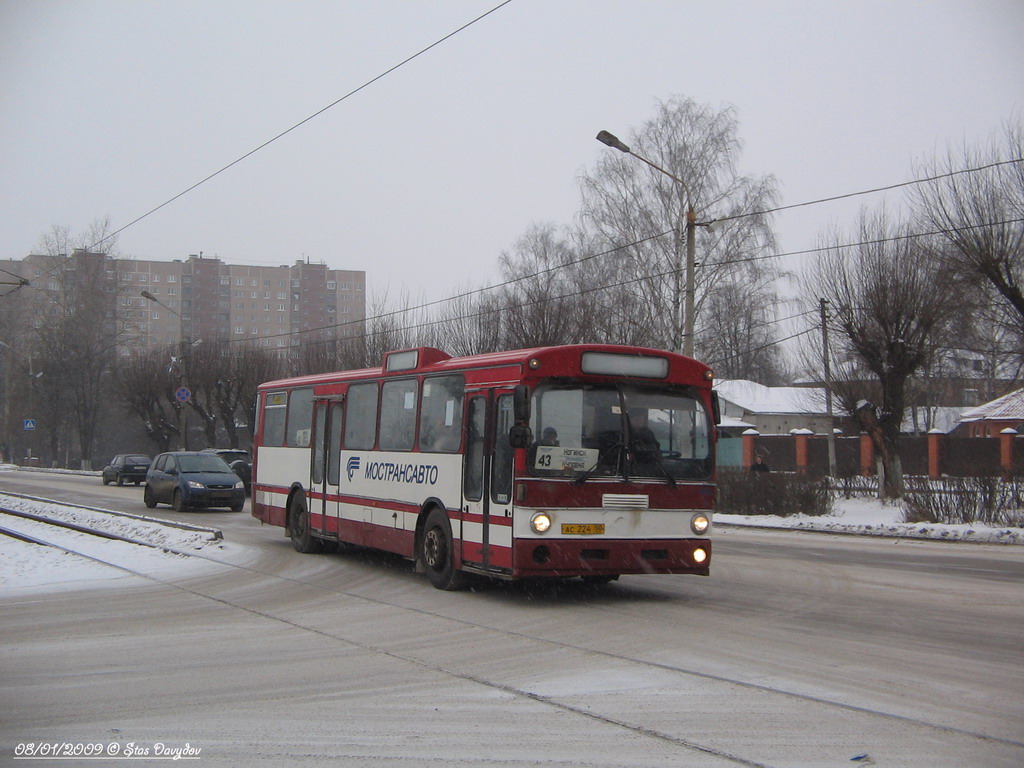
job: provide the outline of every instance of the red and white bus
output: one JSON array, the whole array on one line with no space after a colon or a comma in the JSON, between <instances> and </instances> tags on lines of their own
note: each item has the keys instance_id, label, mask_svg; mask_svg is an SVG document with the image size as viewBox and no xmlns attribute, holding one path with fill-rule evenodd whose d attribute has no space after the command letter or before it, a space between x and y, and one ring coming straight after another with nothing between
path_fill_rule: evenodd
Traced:
<instances>
[{"instance_id":1,"label":"red and white bus","mask_svg":"<svg viewBox=\"0 0 1024 768\"><path fill-rule=\"evenodd\" d=\"M690 358L659 350L607 345L570 345L458 357L428 347L388 352L380 368L312 375L264 383L259 388L252 485L253 517L284 528L298 552L313 553L344 543L386 550L412 559L438 589L458 589L468 572L501 579L582 577L595 582L611 581L621 574L708 574L710 566L717 412L710 368Z\"/></svg>"}]
</instances>

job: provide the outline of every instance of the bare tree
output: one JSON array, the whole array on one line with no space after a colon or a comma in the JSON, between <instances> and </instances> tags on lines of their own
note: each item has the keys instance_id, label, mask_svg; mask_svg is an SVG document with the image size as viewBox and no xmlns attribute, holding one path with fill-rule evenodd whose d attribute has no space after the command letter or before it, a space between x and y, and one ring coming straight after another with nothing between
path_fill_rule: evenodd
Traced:
<instances>
[{"instance_id":1,"label":"bare tree","mask_svg":"<svg viewBox=\"0 0 1024 768\"><path fill-rule=\"evenodd\" d=\"M475 292L467 289L451 300L444 302L435 315L425 340L427 344L446 351L455 356L478 354L499 350L502 346L501 325L501 309L492 292Z\"/></svg>"},{"instance_id":2,"label":"bare tree","mask_svg":"<svg viewBox=\"0 0 1024 768\"><path fill-rule=\"evenodd\" d=\"M229 447L235 448L240 446L237 426L240 422L244 424L250 444L254 435L254 424L257 402L257 390L260 384L280 378L283 374L283 361L274 352L246 345L239 349L234 349L231 358L232 369L229 376L223 377L220 384L220 411L228 437Z\"/></svg>"},{"instance_id":3,"label":"bare tree","mask_svg":"<svg viewBox=\"0 0 1024 768\"><path fill-rule=\"evenodd\" d=\"M783 385L786 373L774 335L774 304L752 298L752 294L757 295L747 284L737 280L726 280L712 293L704 310L705 320L702 333L698 338L703 360L713 367L717 378L726 379L747 379L769 385Z\"/></svg>"},{"instance_id":4,"label":"bare tree","mask_svg":"<svg viewBox=\"0 0 1024 768\"><path fill-rule=\"evenodd\" d=\"M981 281L994 289L1002 319L1016 334L1016 354L1024 360L1024 126L1008 124L1001 141L995 140L980 149L965 147L958 154L948 151L945 158L935 160L921 167L918 175L929 179L916 187L915 200L918 214L927 225L940 232L953 247L943 251L945 264L957 279L972 284Z\"/></svg>"},{"instance_id":5,"label":"bare tree","mask_svg":"<svg viewBox=\"0 0 1024 768\"><path fill-rule=\"evenodd\" d=\"M766 262L755 260L774 249L774 238L766 215L757 212L771 208L777 196L774 178L741 176L736 169L741 146L735 112L730 108L715 110L678 97L659 104L657 115L632 134L629 143L634 152L685 181L685 186L629 156L616 153L602 154L594 173L582 176L583 205L582 220L606 248L615 249L614 261L619 277L612 281L625 287L631 297L631 315L647 332L650 345L676 348L683 332L678 303L684 292L679 257L683 250L687 210L691 205L699 222L722 220L711 229L698 227L697 254L699 265L695 280L695 308L698 342L702 336L701 327L707 323L701 311L719 285L745 271L751 285L769 286L758 274L770 270ZM771 296L750 295L749 300L773 304Z\"/></svg>"},{"instance_id":6,"label":"bare tree","mask_svg":"<svg viewBox=\"0 0 1024 768\"><path fill-rule=\"evenodd\" d=\"M67 428L77 435L82 467L90 467L98 430L109 404L110 375L115 362L120 329L117 300L119 286L116 270L110 270L111 254L90 252L84 247L101 239L109 228L109 221L100 221L75 239L68 228L55 226L40 239L41 253L34 257L41 266L41 275L33 280L30 289L40 301L32 302L33 346L45 379L39 383L45 390L46 419L51 422L51 458L58 456L58 436ZM111 249L116 247L114 239L107 237Z\"/></svg>"},{"instance_id":7,"label":"bare tree","mask_svg":"<svg viewBox=\"0 0 1024 768\"><path fill-rule=\"evenodd\" d=\"M902 491L902 465L899 452L899 439L906 406L908 381L927 365L935 348L949 344L946 335L959 312L956 302L958 287L944 276L930 251L908 233L907 227L890 224L883 212L876 215L861 212L857 245L846 248L837 239L809 271L808 281L814 296L826 298L833 312L829 322L830 340L841 348L839 358L847 356L875 378L880 402L850 403L851 389L838 384L834 389L873 440L883 467L882 489L886 496L899 496Z\"/></svg>"},{"instance_id":8,"label":"bare tree","mask_svg":"<svg viewBox=\"0 0 1024 768\"><path fill-rule=\"evenodd\" d=\"M141 420L146 434L156 447L156 452L170 451L172 442L178 435L178 417L177 410L166 397L167 357L165 350L154 350L149 352L134 355L119 362L115 379L115 392L129 411ZM181 406L174 400L175 406Z\"/></svg>"},{"instance_id":9,"label":"bare tree","mask_svg":"<svg viewBox=\"0 0 1024 768\"><path fill-rule=\"evenodd\" d=\"M579 337L579 328L574 325L578 295L569 278L567 268L576 260L576 255L567 241L559 237L553 225L535 225L515 243L511 252L503 252L500 262L502 277L506 282L501 298L504 347L510 348L526 348L572 342Z\"/></svg>"}]
</instances>

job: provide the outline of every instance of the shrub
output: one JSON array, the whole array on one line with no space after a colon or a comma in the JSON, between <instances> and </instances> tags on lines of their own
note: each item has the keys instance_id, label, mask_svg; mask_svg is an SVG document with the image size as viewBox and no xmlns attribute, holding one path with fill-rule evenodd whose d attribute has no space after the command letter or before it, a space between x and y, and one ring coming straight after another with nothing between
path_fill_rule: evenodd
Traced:
<instances>
[{"instance_id":1,"label":"shrub","mask_svg":"<svg viewBox=\"0 0 1024 768\"><path fill-rule=\"evenodd\" d=\"M937 481L908 478L906 492L903 499L904 520L911 523L978 524L1017 527L1024 526L1024 479L1016 478L1005 481L996 477L947 477Z\"/></svg>"},{"instance_id":2,"label":"shrub","mask_svg":"<svg viewBox=\"0 0 1024 768\"><path fill-rule=\"evenodd\" d=\"M810 478L788 473L769 473L720 470L718 476L720 494L718 508L724 514L790 516L797 515L820 516L829 514L832 510L833 498L826 478Z\"/></svg>"}]
</instances>

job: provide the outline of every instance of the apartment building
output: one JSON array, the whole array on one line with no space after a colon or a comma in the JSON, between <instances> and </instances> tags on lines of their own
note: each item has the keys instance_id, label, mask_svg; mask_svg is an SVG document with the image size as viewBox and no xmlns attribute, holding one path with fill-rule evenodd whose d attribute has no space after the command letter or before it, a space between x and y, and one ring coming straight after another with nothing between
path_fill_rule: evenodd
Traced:
<instances>
[{"instance_id":1,"label":"apartment building","mask_svg":"<svg viewBox=\"0 0 1024 768\"><path fill-rule=\"evenodd\" d=\"M30 285L18 291L20 301L53 303L57 292L66 291L70 276L82 271L82 266L102 261L106 277L91 290L106 293L111 315L118 319L120 354L196 340L249 341L264 348L284 350L310 341L344 337L361 332L366 310L364 271L330 269L325 265L299 261L291 266L257 266L235 265L199 254L171 262L137 259L113 259L79 250L68 257L31 255L22 260L0 261L0 269L27 279Z\"/></svg>"}]
</instances>

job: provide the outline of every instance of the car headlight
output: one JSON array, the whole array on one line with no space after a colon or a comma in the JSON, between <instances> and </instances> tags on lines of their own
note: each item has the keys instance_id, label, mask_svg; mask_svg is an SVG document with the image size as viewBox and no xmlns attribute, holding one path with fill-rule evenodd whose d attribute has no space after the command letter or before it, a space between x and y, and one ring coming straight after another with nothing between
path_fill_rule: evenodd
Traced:
<instances>
[{"instance_id":1,"label":"car headlight","mask_svg":"<svg viewBox=\"0 0 1024 768\"><path fill-rule=\"evenodd\" d=\"M708 516L703 514L697 514L692 517L690 523L692 531L696 534L701 535L705 533L709 529L711 522Z\"/></svg>"},{"instance_id":2,"label":"car headlight","mask_svg":"<svg viewBox=\"0 0 1024 768\"><path fill-rule=\"evenodd\" d=\"M244 489L244 483L243 481L239 479L232 488L237 489Z\"/></svg>"},{"instance_id":3,"label":"car headlight","mask_svg":"<svg viewBox=\"0 0 1024 768\"><path fill-rule=\"evenodd\" d=\"M206 486L202 483L194 480L188 480L187 483L188 488L195 490L200 490L205 489Z\"/></svg>"},{"instance_id":4,"label":"car headlight","mask_svg":"<svg viewBox=\"0 0 1024 768\"><path fill-rule=\"evenodd\" d=\"M536 533L544 533L549 530L552 524L552 521L548 513L544 512L536 512L531 518L530 523L532 530Z\"/></svg>"}]
</instances>

